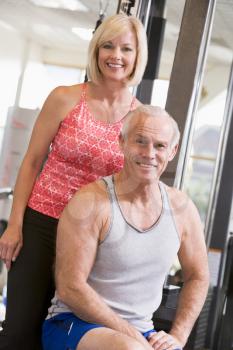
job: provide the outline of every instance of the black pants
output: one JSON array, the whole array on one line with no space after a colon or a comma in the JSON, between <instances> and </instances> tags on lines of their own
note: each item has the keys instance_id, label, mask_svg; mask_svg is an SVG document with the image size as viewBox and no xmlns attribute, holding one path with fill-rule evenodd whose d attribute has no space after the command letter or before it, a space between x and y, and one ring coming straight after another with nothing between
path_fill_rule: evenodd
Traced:
<instances>
[{"instance_id":1,"label":"black pants","mask_svg":"<svg viewBox=\"0 0 233 350\"><path fill-rule=\"evenodd\" d=\"M58 220L42 214L27 207L24 218L23 231L23 246L17 259L13 264L8 274L6 319L3 323L3 329L0 333L0 350L41 350L41 326L46 316L51 299L54 294L54 275L53 271L55 254L56 233Z\"/></svg>"}]
</instances>

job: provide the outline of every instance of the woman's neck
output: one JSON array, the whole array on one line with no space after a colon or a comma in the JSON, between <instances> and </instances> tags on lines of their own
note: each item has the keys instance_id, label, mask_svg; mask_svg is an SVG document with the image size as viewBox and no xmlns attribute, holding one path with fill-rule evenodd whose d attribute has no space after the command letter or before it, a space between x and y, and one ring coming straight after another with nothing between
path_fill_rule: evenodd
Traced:
<instances>
[{"instance_id":1,"label":"woman's neck","mask_svg":"<svg viewBox=\"0 0 233 350\"><path fill-rule=\"evenodd\" d=\"M96 85L89 81L87 91L87 101L89 109L94 117L96 119L104 121L111 123L116 122L122 119L128 112L131 108L132 100L132 95L126 85L109 83L107 84Z\"/></svg>"},{"instance_id":2,"label":"woman's neck","mask_svg":"<svg viewBox=\"0 0 233 350\"><path fill-rule=\"evenodd\" d=\"M114 104L124 103L124 101L129 101L129 100L132 96L127 85L120 82L104 82L100 85L95 84L91 82L87 84L89 84L89 94L90 98L92 98L96 100L104 101L110 106L114 106Z\"/></svg>"}]
</instances>

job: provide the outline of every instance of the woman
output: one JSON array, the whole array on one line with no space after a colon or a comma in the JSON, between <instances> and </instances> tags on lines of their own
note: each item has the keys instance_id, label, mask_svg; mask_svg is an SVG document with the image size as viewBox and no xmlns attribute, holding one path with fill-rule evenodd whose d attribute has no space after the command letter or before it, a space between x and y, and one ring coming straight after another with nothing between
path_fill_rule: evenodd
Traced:
<instances>
[{"instance_id":1,"label":"woman","mask_svg":"<svg viewBox=\"0 0 233 350\"><path fill-rule=\"evenodd\" d=\"M9 271L6 319L3 330L0 334L0 350L34 350L41 349L40 340L41 324L47 313L47 309L54 292L52 267L54 263L56 231L58 219L65 205L77 189L99 178L119 171L123 164L123 157L118 146L118 137L123 118L129 110L137 107L141 103L130 94L129 87L140 83L147 60L147 44L145 31L139 19L121 14L107 18L95 32L89 46L87 73L89 80L86 84L80 84L67 87L58 87L48 96L35 124L28 149L19 172L14 191L14 200L8 226L0 241L0 257L4 260Z\"/></svg>"}]
</instances>

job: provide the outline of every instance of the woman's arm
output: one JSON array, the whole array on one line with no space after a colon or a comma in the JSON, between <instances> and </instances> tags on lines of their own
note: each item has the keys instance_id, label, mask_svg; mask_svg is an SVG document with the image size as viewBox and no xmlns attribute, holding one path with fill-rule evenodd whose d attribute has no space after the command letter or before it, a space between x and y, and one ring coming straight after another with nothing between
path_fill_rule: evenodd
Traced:
<instances>
[{"instance_id":1,"label":"woman's arm","mask_svg":"<svg viewBox=\"0 0 233 350\"><path fill-rule=\"evenodd\" d=\"M69 87L58 87L52 91L46 100L37 119L34 127L26 154L24 158L18 174L14 191L14 197L10 216L8 226L0 240L0 257L6 264L7 269L9 270L11 266L11 261L14 261L18 255L23 243L22 232L22 227L24 212L37 176L47 155L51 142L56 134L60 124L73 105L72 98L67 97Z\"/></svg>"}]
</instances>

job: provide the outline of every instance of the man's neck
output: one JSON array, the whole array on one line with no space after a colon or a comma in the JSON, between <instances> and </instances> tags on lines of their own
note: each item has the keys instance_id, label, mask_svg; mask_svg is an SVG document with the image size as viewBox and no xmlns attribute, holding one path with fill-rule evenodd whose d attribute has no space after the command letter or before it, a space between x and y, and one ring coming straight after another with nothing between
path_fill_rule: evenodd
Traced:
<instances>
[{"instance_id":1,"label":"man's neck","mask_svg":"<svg viewBox=\"0 0 233 350\"><path fill-rule=\"evenodd\" d=\"M163 205L162 198L158 181L150 184L146 183L142 184L137 183L124 177L122 179L122 172L114 176L114 180L115 190L118 202L121 209L122 214L127 221L128 222L135 227L141 230L146 230L150 228L157 221L161 214Z\"/></svg>"},{"instance_id":2,"label":"man's neck","mask_svg":"<svg viewBox=\"0 0 233 350\"><path fill-rule=\"evenodd\" d=\"M141 202L146 206L150 206L151 204L156 202L161 199L161 195L159 185L159 181L155 179L153 182L140 182L135 179L130 178L122 171L115 175L114 178L115 188L119 198L123 198L128 200L132 203L137 203Z\"/></svg>"}]
</instances>

